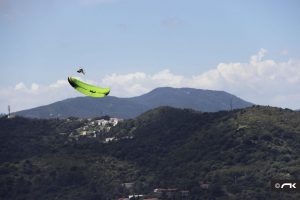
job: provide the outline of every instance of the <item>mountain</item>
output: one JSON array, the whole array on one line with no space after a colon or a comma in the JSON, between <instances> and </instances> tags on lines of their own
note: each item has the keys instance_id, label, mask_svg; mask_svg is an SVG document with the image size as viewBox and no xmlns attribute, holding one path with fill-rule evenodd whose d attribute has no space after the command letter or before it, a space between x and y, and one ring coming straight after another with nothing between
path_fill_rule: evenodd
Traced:
<instances>
[{"instance_id":1,"label":"mountain","mask_svg":"<svg viewBox=\"0 0 300 200\"><path fill-rule=\"evenodd\" d=\"M73 98L61 101L48 105L21 111L14 113L17 115L34 118L64 118L72 116L86 118L107 115L119 118L133 118L148 110L161 106L170 106L178 108L188 108L201 111L212 112L223 110L227 110L239 108L243 108L251 106L252 104L226 92L220 91L205 90L188 88L176 88L164 87L155 89L150 92L140 96L128 98L121 98L109 96L105 98L98 99L87 97L81 97Z\"/></svg>"},{"instance_id":2,"label":"mountain","mask_svg":"<svg viewBox=\"0 0 300 200\"><path fill-rule=\"evenodd\" d=\"M88 118L91 117L103 116L107 115L116 117L121 118L130 118L136 116L145 111L148 110L148 107L131 101L125 98L120 98L110 96L100 99L88 97L82 97L72 98L57 102L44 106L39 107L27 110L20 111L15 113L17 115L26 117L37 118L65 118L73 116L74 117Z\"/></svg>"},{"instance_id":3,"label":"mountain","mask_svg":"<svg viewBox=\"0 0 300 200\"><path fill-rule=\"evenodd\" d=\"M169 106L177 108L188 108L200 111L207 112L214 112L222 110L227 110L239 108L243 108L251 106L252 104L241 99L237 97L223 91L203 90L199 89L187 88L177 88L163 87L155 89L148 93L140 96L131 98L131 101L150 107L151 109L162 106Z\"/></svg>"},{"instance_id":4,"label":"mountain","mask_svg":"<svg viewBox=\"0 0 300 200\"><path fill-rule=\"evenodd\" d=\"M145 194L152 197L158 194L153 193L153 188L177 188L181 190L189 191L189 199L217 199L221 200L250 199L270 199L275 200L288 199L295 200L300 198L300 193L272 192L270 188L270 181L274 179L298 180L300 176L300 113L286 109L258 106L254 106L250 108L208 113L203 113L188 109L177 109L170 107L161 107L147 111L135 119L126 120L111 129L108 136L117 138L109 143L104 143L97 138L82 137L77 140L71 140L69 136L73 130L83 126L87 120L77 119L29 119L17 117L12 119L0 118L0 199L6 199L116 199L133 194ZM133 188L127 188L125 183ZM180 196L172 199L182 199ZM161 196L160 199L169 199Z\"/></svg>"}]
</instances>

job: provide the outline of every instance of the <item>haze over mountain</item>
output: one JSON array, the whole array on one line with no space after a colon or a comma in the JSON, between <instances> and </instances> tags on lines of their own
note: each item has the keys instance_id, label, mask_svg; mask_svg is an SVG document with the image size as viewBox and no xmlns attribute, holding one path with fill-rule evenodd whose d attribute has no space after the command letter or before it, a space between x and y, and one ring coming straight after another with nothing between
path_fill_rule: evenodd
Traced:
<instances>
[{"instance_id":1,"label":"haze over mountain","mask_svg":"<svg viewBox=\"0 0 300 200\"><path fill-rule=\"evenodd\" d=\"M110 96L104 98L98 99L87 97L80 97L68 99L43 106L17 112L14 114L26 117L39 118L65 118L70 116L87 118L88 117L94 117L107 115L119 118L133 118L148 110L161 106L169 106L179 108L188 108L205 112L214 112L222 110L226 110L249 107L253 104L243 100L233 95L223 91L204 90L200 89L186 88L179 88L163 87L161 88L157 88L147 93L140 96L128 98L121 98Z\"/></svg>"}]
</instances>

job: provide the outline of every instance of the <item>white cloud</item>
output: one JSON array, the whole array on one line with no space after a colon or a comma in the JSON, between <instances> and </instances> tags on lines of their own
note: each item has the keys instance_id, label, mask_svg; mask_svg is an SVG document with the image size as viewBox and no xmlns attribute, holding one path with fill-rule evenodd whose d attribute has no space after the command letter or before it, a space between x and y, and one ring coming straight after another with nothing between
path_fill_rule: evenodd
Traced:
<instances>
[{"instance_id":1,"label":"white cloud","mask_svg":"<svg viewBox=\"0 0 300 200\"><path fill-rule=\"evenodd\" d=\"M170 70L166 69L168 70L164 70L158 73L153 75L151 78L154 82L155 81L158 85L163 86L168 86L179 87L183 84L184 78L184 77L179 75L175 75L170 72Z\"/></svg>"},{"instance_id":2,"label":"white cloud","mask_svg":"<svg viewBox=\"0 0 300 200\"><path fill-rule=\"evenodd\" d=\"M26 87L24 83L22 82L18 83L15 87L15 90L22 90L26 89Z\"/></svg>"},{"instance_id":3,"label":"white cloud","mask_svg":"<svg viewBox=\"0 0 300 200\"><path fill-rule=\"evenodd\" d=\"M120 96L132 96L146 92L148 90L147 83L148 78L146 74L142 72L134 72L136 73L124 74L113 74L105 76L102 81L101 85L105 87L106 86L110 86L112 89L113 95Z\"/></svg>"},{"instance_id":4,"label":"white cloud","mask_svg":"<svg viewBox=\"0 0 300 200\"><path fill-rule=\"evenodd\" d=\"M209 71L191 76L184 76L172 73L170 70L166 69L153 74L147 74L144 72L137 72L125 74L115 74L106 75L100 83L90 80L84 81L104 87L111 87L111 91L110 95L122 97L129 97L143 94L157 87L167 86L174 87L190 87L203 89L222 90L236 95L251 102L258 104L286 107L296 109L300 109L300 61L288 60L284 62L277 62L274 60L264 58L267 52L262 48L257 54L250 57L249 62L241 63L221 63ZM28 88L22 81L13 87L0 89L0 104L4 108L0 108L0 112L4 112L9 103L14 111L38 106L71 97L80 96L80 94L70 87L67 80L59 80L49 85L40 85L34 82Z\"/></svg>"},{"instance_id":5,"label":"white cloud","mask_svg":"<svg viewBox=\"0 0 300 200\"><path fill-rule=\"evenodd\" d=\"M31 87L31 91L34 92L38 91L39 89L39 85L35 83L32 83Z\"/></svg>"},{"instance_id":6,"label":"white cloud","mask_svg":"<svg viewBox=\"0 0 300 200\"><path fill-rule=\"evenodd\" d=\"M48 87L53 88L57 88L66 87L64 86L68 85L68 81L66 80L58 80L54 83L49 85L51 86Z\"/></svg>"},{"instance_id":7,"label":"white cloud","mask_svg":"<svg viewBox=\"0 0 300 200\"><path fill-rule=\"evenodd\" d=\"M300 99L297 94L300 92L300 63L296 61L290 60L283 62L277 62L273 60L263 60L266 51L262 49L258 53L258 54L251 57L249 63L221 63L214 69L210 71L194 77L191 86L201 88L224 90L230 92L255 103L294 108L300 107ZM282 100L284 96L285 101L274 100L280 96ZM290 95L292 95L294 99L289 99ZM297 99L299 103L295 103ZM293 100L293 104L289 103Z\"/></svg>"},{"instance_id":8,"label":"white cloud","mask_svg":"<svg viewBox=\"0 0 300 200\"><path fill-rule=\"evenodd\" d=\"M29 87L22 82L18 83L13 87L4 88L0 88L0 112L6 112L6 106L11 104L12 112L24 109L26 109L51 103L68 98L78 96L75 90L68 86L67 80L59 80L54 83L49 85L40 85L36 83L32 83Z\"/></svg>"},{"instance_id":9,"label":"white cloud","mask_svg":"<svg viewBox=\"0 0 300 200\"><path fill-rule=\"evenodd\" d=\"M259 62L261 62L263 57L266 55L267 51L265 49L261 48L256 55L251 56L251 60L250 63L254 65Z\"/></svg>"},{"instance_id":10,"label":"white cloud","mask_svg":"<svg viewBox=\"0 0 300 200\"><path fill-rule=\"evenodd\" d=\"M34 93L38 91L40 87L38 84L34 83L32 83L30 88L28 88L23 82L19 82L21 83L16 84L14 88L16 91L21 92L30 93Z\"/></svg>"},{"instance_id":11,"label":"white cloud","mask_svg":"<svg viewBox=\"0 0 300 200\"><path fill-rule=\"evenodd\" d=\"M264 58L267 52L265 49L260 49L257 54L251 56L249 62L243 63L220 63L215 68L200 74L189 77L185 77L180 75L174 74L169 70L164 70L152 75L148 75L142 72L127 74L117 74L107 75L103 80L102 84L106 84L112 87L111 95L122 96L128 96L139 95L152 89L163 86L180 87L189 87L205 89L220 90L229 92L254 103L266 105L294 108L300 108L300 61L288 60L284 62L279 62L269 59L265 60Z\"/></svg>"}]
</instances>

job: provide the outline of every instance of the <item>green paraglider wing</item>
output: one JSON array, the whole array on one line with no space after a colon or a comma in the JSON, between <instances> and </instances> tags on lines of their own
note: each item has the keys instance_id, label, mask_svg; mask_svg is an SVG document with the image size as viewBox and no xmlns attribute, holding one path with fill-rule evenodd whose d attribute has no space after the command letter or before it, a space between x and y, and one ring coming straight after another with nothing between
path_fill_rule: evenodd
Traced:
<instances>
[{"instance_id":1,"label":"green paraglider wing","mask_svg":"<svg viewBox=\"0 0 300 200\"><path fill-rule=\"evenodd\" d=\"M68 81L72 87L76 89L78 91L88 96L94 97L98 97L98 98L107 96L109 94L110 90L110 88L102 88L91 85L83 82L74 77L68 77Z\"/></svg>"}]
</instances>

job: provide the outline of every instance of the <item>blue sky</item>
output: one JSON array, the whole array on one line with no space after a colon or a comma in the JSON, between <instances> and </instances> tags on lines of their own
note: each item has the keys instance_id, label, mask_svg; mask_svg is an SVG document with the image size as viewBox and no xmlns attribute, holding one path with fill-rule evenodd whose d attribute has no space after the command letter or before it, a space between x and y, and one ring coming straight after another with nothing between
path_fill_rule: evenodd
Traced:
<instances>
[{"instance_id":1,"label":"blue sky","mask_svg":"<svg viewBox=\"0 0 300 200\"><path fill-rule=\"evenodd\" d=\"M84 66L87 71L86 79L99 84L111 84L113 96L127 96L140 94L149 90L156 86L163 86L167 85L176 87L187 86L208 89L225 90L255 103L294 108L300 108L300 104L296 103L300 95L297 76L291 81L288 77L300 73L299 63L300 47L300 2L296 0L251 0L241 1L233 0L221 1L211 0L207 1L193 0L180 1L175 0L56 0L0 0L0 94L0 103L6 106L0 107L0 112L4 112L7 104L14 104L16 110L45 104L55 100L76 96L66 85L55 92L49 94L57 97L39 98L42 94L37 89L46 89L51 85L66 79L70 75L75 75L77 66ZM266 63L261 63L254 74L262 81L269 81L268 77L275 77L275 82L284 79L285 83L280 90L273 89L273 94L265 97L258 97L259 93L246 91L252 86L240 87L238 81L230 82L231 78L226 79L227 88L221 87L220 79L215 80L218 84L199 83L198 77L202 77L209 72L215 70L219 71L218 66L223 63L227 64L226 72L234 69L232 63L250 63L251 57L260 53L264 54L261 61L273 61L274 70L280 68L284 74L277 75L271 74L273 70L269 70L267 74L258 73L260 68L266 69ZM131 84L131 91L127 91L117 84L118 80L125 84ZM20 97L14 94L23 90L24 97L28 103L19 103ZM154 84L156 76L163 77L160 85ZM275 86L272 81L262 85ZM34 95L29 91L36 88ZM292 94L294 101L289 101ZM274 102L274 98L282 98ZM187 82L194 79L193 83ZM68 95L58 95L62 93Z\"/></svg>"}]
</instances>

